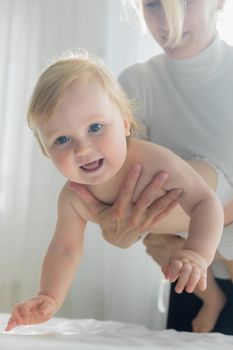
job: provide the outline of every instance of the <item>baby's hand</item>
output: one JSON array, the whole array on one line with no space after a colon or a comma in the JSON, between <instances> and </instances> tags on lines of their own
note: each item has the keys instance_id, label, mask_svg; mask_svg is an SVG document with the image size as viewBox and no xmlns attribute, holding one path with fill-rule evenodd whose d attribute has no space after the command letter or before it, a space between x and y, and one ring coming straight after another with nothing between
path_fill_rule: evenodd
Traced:
<instances>
[{"instance_id":1,"label":"baby's hand","mask_svg":"<svg viewBox=\"0 0 233 350\"><path fill-rule=\"evenodd\" d=\"M166 278L171 282L177 281L175 289L176 293L181 293L185 289L188 293L192 293L197 286L202 291L206 289L207 277L207 271L208 265L204 258L200 256L197 252L190 250L181 250L172 255L170 259L168 264L162 266L162 270Z\"/></svg>"},{"instance_id":2,"label":"baby's hand","mask_svg":"<svg viewBox=\"0 0 233 350\"><path fill-rule=\"evenodd\" d=\"M51 318L58 308L54 299L46 295L39 295L29 300L15 306L13 310L5 331L10 331L15 327L21 325L29 325L46 322Z\"/></svg>"}]
</instances>

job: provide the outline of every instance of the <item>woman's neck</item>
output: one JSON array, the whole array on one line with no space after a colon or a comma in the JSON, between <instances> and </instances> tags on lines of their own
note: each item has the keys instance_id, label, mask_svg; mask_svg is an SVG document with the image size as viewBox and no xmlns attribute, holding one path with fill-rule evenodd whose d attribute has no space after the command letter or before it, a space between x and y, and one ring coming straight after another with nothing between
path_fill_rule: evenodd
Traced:
<instances>
[{"instance_id":1,"label":"woman's neck","mask_svg":"<svg viewBox=\"0 0 233 350\"><path fill-rule=\"evenodd\" d=\"M207 49L213 42L215 39L217 35L217 31L215 31L208 41L203 42L201 45L197 45L194 41L191 45L187 45L187 47L183 46L179 46L172 49L167 48L169 49L164 50L166 55L170 58L176 60L180 60L180 61L193 58L197 56Z\"/></svg>"}]
</instances>

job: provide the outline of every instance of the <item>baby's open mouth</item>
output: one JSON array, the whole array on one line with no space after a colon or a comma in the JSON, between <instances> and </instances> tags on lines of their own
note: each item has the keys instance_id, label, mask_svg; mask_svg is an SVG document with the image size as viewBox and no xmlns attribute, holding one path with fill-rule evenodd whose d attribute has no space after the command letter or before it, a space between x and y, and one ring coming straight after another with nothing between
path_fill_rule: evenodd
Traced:
<instances>
[{"instance_id":1,"label":"baby's open mouth","mask_svg":"<svg viewBox=\"0 0 233 350\"><path fill-rule=\"evenodd\" d=\"M80 167L81 169L87 172L93 172L99 169L103 164L104 159L103 158L83 165Z\"/></svg>"}]
</instances>

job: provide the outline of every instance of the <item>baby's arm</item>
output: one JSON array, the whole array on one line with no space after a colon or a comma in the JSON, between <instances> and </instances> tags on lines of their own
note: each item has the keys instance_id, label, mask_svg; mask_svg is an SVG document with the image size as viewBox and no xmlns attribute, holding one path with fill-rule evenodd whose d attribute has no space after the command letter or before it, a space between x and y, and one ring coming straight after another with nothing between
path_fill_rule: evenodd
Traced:
<instances>
[{"instance_id":1,"label":"baby's arm","mask_svg":"<svg viewBox=\"0 0 233 350\"><path fill-rule=\"evenodd\" d=\"M6 329L8 331L19 325L25 325L45 322L53 316L61 306L71 284L82 254L84 233L86 223L73 208L71 201L71 191L65 186L60 194L58 204L58 218L55 232L44 259L43 262L38 295L33 298L15 306Z\"/></svg>"},{"instance_id":2,"label":"baby's arm","mask_svg":"<svg viewBox=\"0 0 233 350\"><path fill-rule=\"evenodd\" d=\"M169 265L162 268L166 276L170 281L174 281L178 278L176 289L177 292L181 292L185 287L188 292L192 292L198 283L200 289L205 289L206 285L206 276L207 268L211 263L213 259L220 240L223 227L223 222L224 218L223 209L216 195L193 168L192 168L184 161L171 152L163 151L164 153L161 161L163 168L169 173L169 179L166 188L168 190L174 187L179 187L183 189L183 193L179 199L179 203L185 211L190 217L189 232L187 240L185 242L183 249L171 257ZM165 167L165 162L168 165Z\"/></svg>"}]
</instances>

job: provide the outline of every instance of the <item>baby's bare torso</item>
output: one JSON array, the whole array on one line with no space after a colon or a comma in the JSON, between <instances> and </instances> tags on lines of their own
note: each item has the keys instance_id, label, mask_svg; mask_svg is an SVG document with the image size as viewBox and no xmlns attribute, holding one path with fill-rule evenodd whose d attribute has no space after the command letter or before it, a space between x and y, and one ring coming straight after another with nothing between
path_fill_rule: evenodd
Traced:
<instances>
[{"instance_id":1,"label":"baby's bare torso","mask_svg":"<svg viewBox=\"0 0 233 350\"><path fill-rule=\"evenodd\" d=\"M136 187L134 194L133 202L135 202L140 194L156 175L161 171L166 171L160 161L161 157L161 153L165 150L158 145L140 140L132 139L128 147L128 152L127 159L119 174L114 181L97 187L87 186L90 192L99 200L110 205L114 203L118 195L123 182L131 166L138 162L142 164L143 170ZM174 226L176 232L185 231L188 229L189 217L179 205L169 214L169 221L167 217L157 223L154 229L152 227L151 232L158 233L165 233L174 232ZM214 169L206 162L199 160L190 160L186 162L193 168L195 169L214 191L216 187L216 174ZM72 205L82 218L88 221L95 222L94 217L88 209L71 190L70 192ZM224 211L225 217L225 224L233 221L233 201L227 205ZM173 187L165 187L158 192L158 197L162 196ZM172 177L171 173L168 177Z\"/></svg>"}]
</instances>

